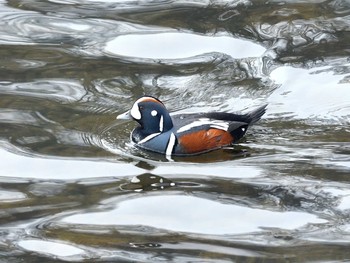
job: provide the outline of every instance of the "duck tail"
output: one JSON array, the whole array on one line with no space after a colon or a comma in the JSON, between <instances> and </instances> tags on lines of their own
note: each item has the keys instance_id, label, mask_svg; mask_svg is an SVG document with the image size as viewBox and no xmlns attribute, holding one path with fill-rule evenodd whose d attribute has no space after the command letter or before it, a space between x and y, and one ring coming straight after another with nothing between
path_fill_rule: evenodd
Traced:
<instances>
[{"instance_id":1,"label":"duck tail","mask_svg":"<svg viewBox=\"0 0 350 263\"><path fill-rule=\"evenodd\" d=\"M249 126L254 124L259 121L264 114L265 114L266 110L266 108L268 104L264 104L266 105L261 106L258 108L247 114L246 115L246 116L248 120Z\"/></svg>"}]
</instances>

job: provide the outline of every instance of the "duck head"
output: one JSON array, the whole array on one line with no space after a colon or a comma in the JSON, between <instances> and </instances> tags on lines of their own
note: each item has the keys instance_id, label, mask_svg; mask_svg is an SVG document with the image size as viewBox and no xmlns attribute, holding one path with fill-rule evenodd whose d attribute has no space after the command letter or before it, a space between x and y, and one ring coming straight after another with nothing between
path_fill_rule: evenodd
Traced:
<instances>
[{"instance_id":1,"label":"duck head","mask_svg":"<svg viewBox=\"0 0 350 263\"><path fill-rule=\"evenodd\" d=\"M169 113L162 102L154 97L148 96L144 96L135 101L135 102L130 110L124 113L117 116L117 119L132 119L138 122L144 134L150 134L166 132L172 128L173 124Z\"/></svg>"}]
</instances>

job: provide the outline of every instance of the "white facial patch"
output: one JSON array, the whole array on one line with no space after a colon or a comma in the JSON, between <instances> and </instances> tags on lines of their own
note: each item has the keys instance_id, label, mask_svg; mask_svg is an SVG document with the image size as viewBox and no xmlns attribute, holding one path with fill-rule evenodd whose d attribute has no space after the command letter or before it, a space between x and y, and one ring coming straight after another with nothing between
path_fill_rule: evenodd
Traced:
<instances>
[{"instance_id":1,"label":"white facial patch","mask_svg":"<svg viewBox=\"0 0 350 263\"><path fill-rule=\"evenodd\" d=\"M151 113L151 114L154 118L158 113L156 110L152 110Z\"/></svg>"},{"instance_id":2,"label":"white facial patch","mask_svg":"<svg viewBox=\"0 0 350 263\"><path fill-rule=\"evenodd\" d=\"M184 126L177 130L178 134L179 133L190 130L190 129L204 125L209 125L210 127L222 130L227 131L229 127L229 123L223 121L217 120L213 120L206 118L202 118L198 120Z\"/></svg>"},{"instance_id":3,"label":"white facial patch","mask_svg":"<svg viewBox=\"0 0 350 263\"><path fill-rule=\"evenodd\" d=\"M138 102L135 102L133 106L130 111L131 116L135 119L138 120L142 119L141 118L141 113L139 109Z\"/></svg>"}]
</instances>

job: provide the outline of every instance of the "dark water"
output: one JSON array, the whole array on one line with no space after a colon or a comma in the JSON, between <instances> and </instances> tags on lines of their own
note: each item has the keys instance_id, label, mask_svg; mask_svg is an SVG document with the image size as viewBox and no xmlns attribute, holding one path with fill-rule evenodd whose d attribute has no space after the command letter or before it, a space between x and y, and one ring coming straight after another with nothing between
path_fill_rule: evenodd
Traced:
<instances>
[{"instance_id":1,"label":"dark water","mask_svg":"<svg viewBox=\"0 0 350 263\"><path fill-rule=\"evenodd\" d=\"M0 5L0 213L0 262L57 262L62 261L125 262L350 262L350 6L348 0L226 1L121 1L57 0L48 1L16 0L2 1ZM269 102L266 117L249 131L247 137L237 145L204 155L170 161L161 156L137 151L129 142L129 135L135 123L117 121L115 117L129 108L137 98L144 93L159 97L172 112L223 111L244 111Z\"/></svg>"}]
</instances>

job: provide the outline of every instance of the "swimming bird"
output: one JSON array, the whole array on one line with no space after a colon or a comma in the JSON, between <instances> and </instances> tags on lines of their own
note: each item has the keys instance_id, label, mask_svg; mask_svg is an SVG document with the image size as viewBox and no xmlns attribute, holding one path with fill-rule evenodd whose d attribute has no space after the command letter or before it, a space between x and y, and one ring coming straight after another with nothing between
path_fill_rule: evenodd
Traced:
<instances>
[{"instance_id":1,"label":"swimming bird","mask_svg":"<svg viewBox=\"0 0 350 263\"><path fill-rule=\"evenodd\" d=\"M193 113L170 115L164 104L157 98L150 96L143 96L134 102L132 108L128 111L117 116L117 119L133 119L139 124L131 133L131 139L138 148L159 153L164 154L168 157L175 156L190 156L207 152L231 145L241 139L246 133L248 128L259 120L265 112L267 104L260 107L246 114L238 114L223 112Z\"/></svg>"}]
</instances>

